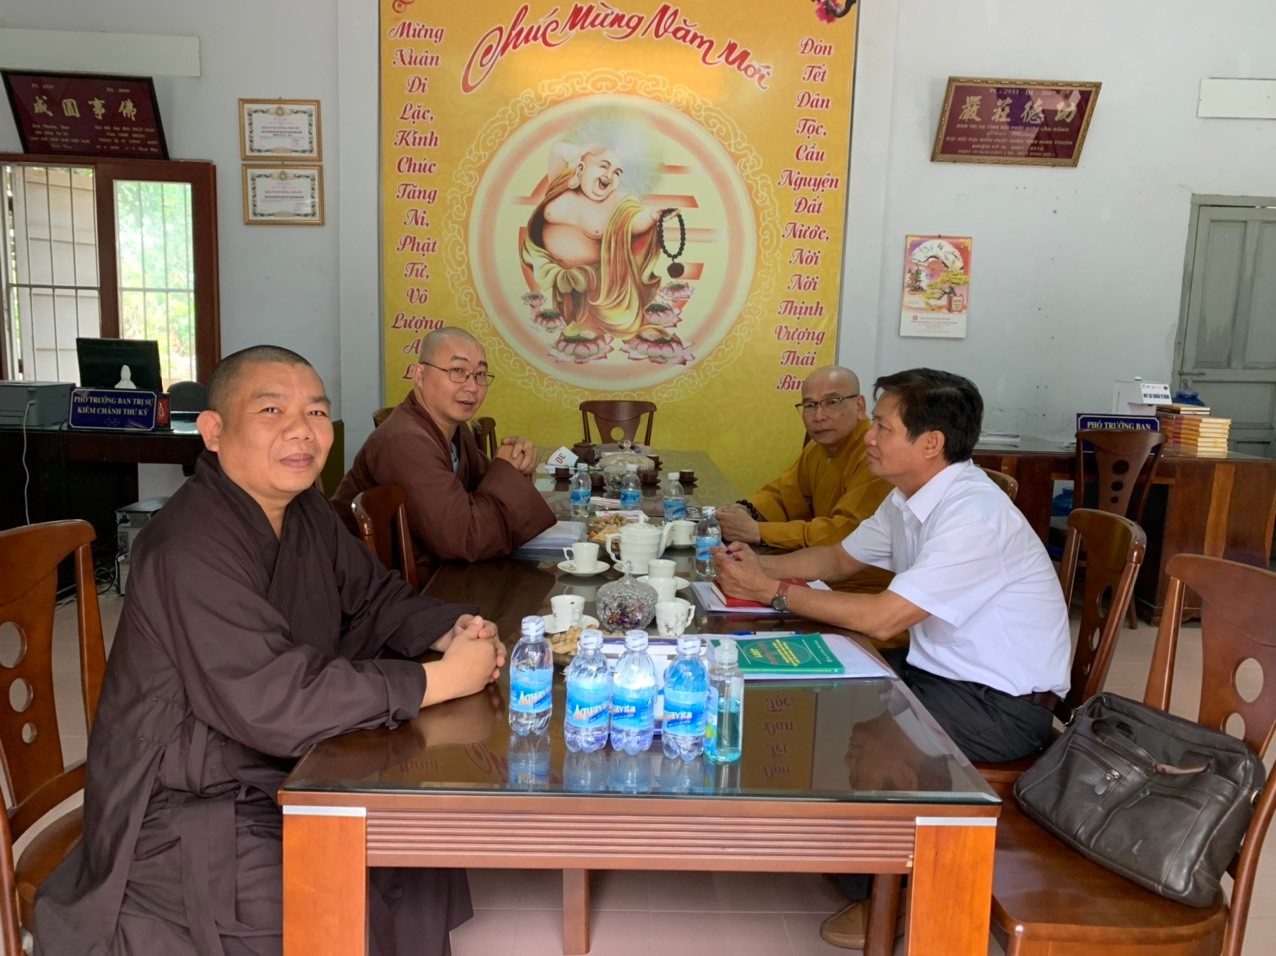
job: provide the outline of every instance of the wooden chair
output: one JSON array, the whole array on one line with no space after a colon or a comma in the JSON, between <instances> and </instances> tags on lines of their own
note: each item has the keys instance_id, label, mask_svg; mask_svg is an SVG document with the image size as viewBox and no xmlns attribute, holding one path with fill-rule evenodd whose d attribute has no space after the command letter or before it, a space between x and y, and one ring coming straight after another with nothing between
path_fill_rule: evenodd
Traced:
<instances>
[{"instance_id":1,"label":"wooden chair","mask_svg":"<svg viewBox=\"0 0 1276 956\"><path fill-rule=\"evenodd\" d=\"M1121 516L1092 509L1076 509L1068 516L1069 530L1060 571L1060 579L1066 606L1070 606L1081 552L1085 551L1086 565L1080 622L1070 672L1070 685L1064 702L1074 709L1102 689L1121 629L1122 620L1133 596L1134 584L1146 552L1146 535L1137 524ZM976 767L990 783L1013 783L1037 758L1033 756L1006 763L976 763Z\"/></svg>"},{"instance_id":2,"label":"wooden chair","mask_svg":"<svg viewBox=\"0 0 1276 956\"><path fill-rule=\"evenodd\" d=\"M479 448L490 459L494 458L499 443L496 434L494 417L484 416L475 419L471 425Z\"/></svg>"},{"instance_id":3,"label":"wooden chair","mask_svg":"<svg viewBox=\"0 0 1276 956\"><path fill-rule=\"evenodd\" d=\"M82 760L66 767L55 699L52 644L59 563L74 554L79 640L79 669L86 729L91 729L106 665L104 645L91 550L95 535L92 525L79 519L33 525L0 532L0 622L8 633L0 644L0 672L7 700L0 708L0 761L13 802L2 818L0 930L6 953L21 954L21 934L34 928L33 907L36 889L82 835L82 809L77 807L44 823L56 806L85 787L85 766ZM34 828L34 835L15 863L13 844Z\"/></svg>"},{"instance_id":4,"label":"wooden chair","mask_svg":"<svg viewBox=\"0 0 1276 956\"><path fill-rule=\"evenodd\" d=\"M394 410L396 406L387 406L376 410L373 415L374 428L379 427L389 416Z\"/></svg>"},{"instance_id":5,"label":"wooden chair","mask_svg":"<svg viewBox=\"0 0 1276 956\"><path fill-rule=\"evenodd\" d=\"M398 571L412 588L419 591L420 587L407 513L407 492L401 485L379 485L367 489L353 498L352 507L361 538L387 569Z\"/></svg>"},{"instance_id":6,"label":"wooden chair","mask_svg":"<svg viewBox=\"0 0 1276 956\"><path fill-rule=\"evenodd\" d=\"M1092 445L1098 477L1096 508L1131 518L1140 525L1166 437L1161 432L1113 430L1083 430L1076 433L1076 477L1074 485L1074 500L1080 506L1087 505L1086 486L1087 480L1083 448L1086 442ZM1131 630L1137 626L1132 604L1126 615ZM1137 485L1139 492L1137 500L1132 499Z\"/></svg>"},{"instance_id":7,"label":"wooden chair","mask_svg":"<svg viewBox=\"0 0 1276 956\"><path fill-rule=\"evenodd\" d=\"M1002 472L987 468L982 468L988 477L1009 497L1013 503L1017 495L1019 487L1018 481L1013 477Z\"/></svg>"},{"instance_id":8,"label":"wooden chair","mask_svg":"<svg viewBox=\"0 0 1276 956\"><path fill-rule=\"evenodd\" d=\"M590 420L592 414L599 433L599 444L623 440L637 441L636 437L644 414L646 418L645 433L641 443L650 447L654 417L657 407L654 402L629 400L588 400L580 403L585 443L593 442Z\"/></svg>"},{"instance_id":9,"label":"wooden chair","mask_svg":"<svg viewBox=\"0 0 1276 956\"><path fill-rule=\"evenodd\" d=\"M1024 816L1010 797L1004 805L998 827L993 896L993 932L1006 948L1007 956L1092 956L1237 956L1241 954L1258 859L1276 806L1276 785L1269 784L1261 794L1240 852L1230 868L1234 880L1230 903L1221 899L1211 908L1188 907L1157 896L1081 857ZM1237 715L1244 724L1242 738L1262 756L1276 731L1276 635L1271 624L1271 608L1276 606L1276 573L1203 555L1178 554L1168 562L1169 592L1157 637L1144 699L1150 706L1169 707L1176 650L1185 592L1189 588L1200 597L1203 672L1197 721L1209 727L1227 731ZM1264 682L1256 695L1240 692L1235 682L1242 663L1251 659L1260 665Z\"/></svg>"}]
</instances>

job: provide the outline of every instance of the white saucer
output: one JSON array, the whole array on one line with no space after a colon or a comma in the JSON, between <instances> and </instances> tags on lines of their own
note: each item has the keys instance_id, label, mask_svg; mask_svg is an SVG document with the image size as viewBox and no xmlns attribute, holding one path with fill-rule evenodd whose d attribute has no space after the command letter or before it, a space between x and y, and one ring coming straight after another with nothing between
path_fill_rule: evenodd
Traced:
<instances>
[{"instance_id":1,"label":"white saucer","mask_svg":"<svg viewBox=\"0 0 1276 956\"><path fill-rule=\"evenodd\" d=\"M690 586L690 582L688 579L680 577L675 577L671 580L674 580L676 584L676 590L682 590ZM636 579L643 583L649 583L649 575L643 575Z\"/></svg>"},{"instance_id":2,"label":"white saucer","mask_svg":"<svg viewBox=\"0 0 1276 956\"><path fill-rule=\"evenodd\" d=\"M557 628L555 615L546 615L542 617L545 628L545 634L560 633ZM598 627L599 622L596 618L589 615L584 615L581 620L581 626L586 628L593 627Z\"/></svg>"},{"instance_id":3,"label":"white saucer","mask_svg":"<svg viewBox=\"0 0 1276 956\"><path fill-rule=\"evenodd\" d=\"M578 570L572 560L565 560L558 563L557 567L565 573L580 576L592 576L603 572L608 569L608 564L602 561L598 561L593 569L589 570Z\"/></svg>"}]
</instances>

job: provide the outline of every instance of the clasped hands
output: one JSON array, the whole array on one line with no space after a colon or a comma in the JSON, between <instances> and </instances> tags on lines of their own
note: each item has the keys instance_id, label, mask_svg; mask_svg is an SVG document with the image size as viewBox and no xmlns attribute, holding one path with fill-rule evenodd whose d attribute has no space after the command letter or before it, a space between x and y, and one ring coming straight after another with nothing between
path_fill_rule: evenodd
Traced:
<instances>
[{"instance_id":1,"label":"clasped hands","mask_svg":"<svg viewBox=\"0 0 1276 956\"><path fill-rule=\"evenodd\" d=\"M463 614L452 628L431 646L435 650L443 653L442 659L425 663L426 687L422 707L475 693L496 680L505 661L505 649L499 638L495 624L476 615Z\"/></svg>"},{"instance_id":2,"label":"clasped hands","mask_svg":"<svg viewBox=\"0 0 1276 956\"><path fill-rule=\"evenodd\" d=\"M719 507L716 513L724 540L735 542L757 543L761 540L759 524L750 514L744 506L737 502Z\"/></svg>"},{"instance_id":3,"label":"clasped hands","mask_svg":"<svg viewBox=\"0 0 1276 956\"><path fill-rule=\"evenodd\" d=\"M518 436L506 436L496 451L495 458L507 461L526 476L533 476L539 463L539 455L536 445L529 440Z\"/></svg>"}]
</instances>

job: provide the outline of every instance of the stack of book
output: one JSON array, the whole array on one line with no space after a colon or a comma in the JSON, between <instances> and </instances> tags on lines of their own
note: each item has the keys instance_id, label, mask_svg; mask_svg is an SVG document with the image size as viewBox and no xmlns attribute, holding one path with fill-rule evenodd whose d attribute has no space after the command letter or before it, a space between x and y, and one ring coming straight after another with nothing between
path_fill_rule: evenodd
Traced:
<instances>
[{"instance_id":1,"label":"stack of book","mask_svg":"<svg viewBox=\"0 0 1276 956\"><path fill-rule=\"evenodd\" d=\"M1211 416L1209 407L1189 405L1173 404L1160 407L1158 411L1161 430L1166 436L1167 444L1174 453L1193 457L1210 458L1226 458L1228 453L1228 438L1231 420Z\"/></svg>"}]
</instances>

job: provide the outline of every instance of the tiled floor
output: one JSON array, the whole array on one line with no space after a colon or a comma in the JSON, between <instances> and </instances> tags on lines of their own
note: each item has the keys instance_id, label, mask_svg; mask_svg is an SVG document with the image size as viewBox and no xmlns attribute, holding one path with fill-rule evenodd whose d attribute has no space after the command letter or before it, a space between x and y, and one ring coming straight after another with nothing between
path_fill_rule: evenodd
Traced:
<instances>
[{"instance_id":1,"label":"tiled floor","mask_svg":"<svg viewBox=\"0 0 1276 956\"><path fill-rule=\"evenodd\" d=\"M841 906L840 893L820 876L781 874L711 874L601 872L592 881L592 956L659 955L686 951L737 956L778 956L845 952L822 942L817 931L823 918ZM502 956L516 952L521 956L555 956L561 952L561 875L551 871L471 871L471 883L476 917L453 934L453 956ZM68 761L82 756L86 742L78 698L73 607L59 610L55 664L59 680L59 710ZM1276 836L1270 836L1260 868L1243 956L1264 956L1276 952ZM1145 624L1123 633L1107 683L1108 690L1141 698L1155 632ZM1190 626L1183 631L1173 708L1176 713L1191 714L1199 682L1201 655L1198 631ZM103 595L101 603L107 640L113 635L122 600L116 595ZM1002 953L996 942L990 942L989 955ZM0 651L7 637L0 628ZM896 952L906 952L902 940Z\"/></svg>"}]
</instances>

